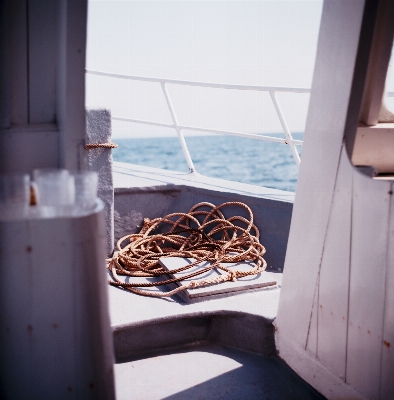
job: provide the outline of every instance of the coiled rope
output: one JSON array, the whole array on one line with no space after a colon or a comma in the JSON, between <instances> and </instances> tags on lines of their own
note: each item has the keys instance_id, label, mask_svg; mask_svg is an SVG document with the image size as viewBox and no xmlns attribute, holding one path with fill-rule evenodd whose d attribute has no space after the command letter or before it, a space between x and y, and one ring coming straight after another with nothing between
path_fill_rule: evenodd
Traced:
<instances>
[{"instance_id":1,"label":"coiled rope","mask_svg":"<svg viewBox=\"0 0 394 400\"><path fill-rule=\"evenodd\" d=\"M253 222L253 214L251 210L246 204L239 202L227 202L218 206L205 202L197 204L190 209L188 213L174 213L151 220L145 217L143 226L140 232L122 237L117 243L118 252L111 258L107 259L108 267L112 274L111 285L119 286L137 294L154 297L162 297L171 296L183 290L229 281L234 281L238 278L263 272L266 268L267 264L263 257L266 250L259 240L260 232ZM186 271L205 261L212 263L187 275L177 278L166 279L158 282L132 283L122 281L118 275L137 277L156 277ZM149 287L165 285L196 277L209 271L216 267L225 273L210 279L197 279L168 292L150 291L139 289ZM195 261L180 268L169 271L160 265L158 260L163 257L172 257L193 258ZM233 216L226 219L221 209L229 206L237 206L246 210L249 215L249 219L239 216ZM242 261L249 261L254 262L249 271L241 271L227 268L221 263L237 263ZM159 229L166 233L153 233Z\"/></svg>"}]
</instances>

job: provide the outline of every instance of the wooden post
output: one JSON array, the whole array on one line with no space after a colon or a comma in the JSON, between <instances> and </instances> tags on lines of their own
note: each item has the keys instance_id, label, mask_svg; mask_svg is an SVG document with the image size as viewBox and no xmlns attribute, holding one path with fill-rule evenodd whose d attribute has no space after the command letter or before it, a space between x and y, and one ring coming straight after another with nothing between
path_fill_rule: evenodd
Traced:
<instances>
[{"instance_id":1,"label":"wooden post","mask_svg":"<svg viewBox=\"0 0 394 400\"><path fill-rule=\"evenodd\" d=\"M104 202L104 213L106 233L106 244L107 254L111 253L114 247L114 193L112 171L112 149L99 148L95 149L87 150L87 155L88 169L92 170L97 172L99 177L98 190L98 197ZM89 109L86 111L87 143L107 143L111 142L111 114L109 109Z\"/></svg>"}]
</instances>

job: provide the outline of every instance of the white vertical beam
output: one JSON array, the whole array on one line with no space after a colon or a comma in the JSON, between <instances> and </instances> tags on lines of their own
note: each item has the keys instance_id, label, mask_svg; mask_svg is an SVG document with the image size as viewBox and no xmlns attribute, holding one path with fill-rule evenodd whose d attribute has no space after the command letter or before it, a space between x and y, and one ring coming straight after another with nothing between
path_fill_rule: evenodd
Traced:
<instances>
[{"instance_id":1,"label":"white vertical beam","mask_svg":"<svg viewBox=\"0 0 394 400\"><path fill-rule=\"evenodd\" d=\"M345 150L343 148L334 195L331 218L329 222L320 273L319 298L318 335L319 340L317 356L319 360L341 379L345 380L346 374L346 357L348 313L349 277L349 268L351 240L351 228L352 180L353 168L350 163Z\"/></svg>"},{"instance_id":2,"label":"white vertical beam","mask_svg":"<svg viewBox=\"0 0 394 400\"><path fill-rule=\"evenodd\" d=\"M75 0L65 0L60 2L59 39L59 59L57 105L57 115L60 133L60 166L65 168L74 170L82 168L81 157L84 157L84 145L86 128L85 115L85 69L87 1Z\"/></svg>"},{"instance_id":3,"label":"white vertical beam","mask_svg":"<svg viewBox=\"0 0 394 400\"><path fill-rule=\"evenodd\" d=\"M381 375L381 361L384 318L386 265L387 257L387 243L390 182L376 181L363 174L355 172L353 182L352 240L350 274L349 309L346 381L359 392L367 398L379 398Z\"/></svg>"},{"instance_id":4,"label":"white vertical beam","mask_svg":"<svg viewBox=\"0 0 394 400\"><path fill-rule=\"evenodd\" d=\"M393 193L394 185L392 182L390 192L390 207L389 228L387 238L387 254L386 269L385 288L384 311L384 322L382 340L383 338L382 355L381 382L380 399L388 399L394 394L394 308L394 198Z\"/></svg>"},{"instance_id":5,"label":"white vertical beam","mask_svg":"<svg viewBox=\"0 0 394 400\"><path fill-rule=\"evenodd\" d=\"M379 6L377 18L377 23L375 27L370 59L368 65L368 70L365 89L363 94L360 115L360 121L368 125L376 125L379 121L379 117L385 92L386 77L393 44L394 26L393 22L394 16L394 2L391 0L381 0Z\"/></svg>"},{"instance_id":6,"label":"white vertical beam","mask_svg":"<svg viewBox=\"0 0 394 400\"><path fill-rule=\"evenodd\" d=\"M354 104L349 105L360 33L363 19L364 1L349 1L333 0L324 3L318 43L316 62L304 140L303 151L292 218L284 270L283 282L277 320L280 346L280 335L291 334L294 345L305 348L313 301L316 280L321 264L339 164L345 126L349 113L353 111Z\"/></svg>"},{"instance_id":7,"label":"white vertical beam","mask_svg":"<svg viewBox=\"0 0 394 400\"><path fill-rule=\"evenodd\" d=\"M27 2L24 0L16 0L14 1L2 1L0 4L0 39L1 43L0 48L0 54L1 58L0 63L0 77L1 81L0 92L0 119L0 128L9 128L11 125L28 123L28 65Z\"/></svg>"},{"instance_id":8,"label":"white vertical beam","mask_svg":"<svg viewBox=\"0 0 394 400\"><path fill-rule=\"evenodd\" d=\"M56 123L56 74L57 64L53 62L53 58L57 56L58 40L57 32L59 13L59 1L47 0L28 0L28 39L29 45L28 49L29 71L29 88L28 92L29 98L29 124L46 123Z\"/></svg>"}]
</instances>

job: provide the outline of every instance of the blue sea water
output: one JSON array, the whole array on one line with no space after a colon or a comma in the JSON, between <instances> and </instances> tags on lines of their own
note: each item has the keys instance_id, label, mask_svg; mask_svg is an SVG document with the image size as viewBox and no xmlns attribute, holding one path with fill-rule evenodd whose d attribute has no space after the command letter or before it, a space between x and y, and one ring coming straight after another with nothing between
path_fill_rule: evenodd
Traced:
<instances>
[{"instance_id":1,"label":"blue sea water","mask_svg":"<svg viewBox=\"0 0 394 400\"><path fill-rule=\"evenodd\" d=\"M298 174L298 170L288 145L238 137L216 135L218 136L191 136L185 138L196 169L202 175L289 191L295 191ZM113 139L120 146L113 150L113 159L117 161L171 170L188 172L188 168L177 137ZM295 139L303 139L303 133L293 134ZM301 152L300 145L298 151Z\"/></svg>"}]
</instances>

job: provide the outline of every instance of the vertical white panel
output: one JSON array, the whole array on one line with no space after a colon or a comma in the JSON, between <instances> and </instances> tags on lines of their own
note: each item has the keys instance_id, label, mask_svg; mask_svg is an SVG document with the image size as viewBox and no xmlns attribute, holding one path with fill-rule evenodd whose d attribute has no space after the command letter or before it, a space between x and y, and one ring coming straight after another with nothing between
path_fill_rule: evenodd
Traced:
<instances>
[{"instance_id":1,"label":"vertical white panel","mask_svg":"<svg viewBox=\"0 0 394 400\"><path fill-rule=\"evenodd\" d=\"M32 341L27 359L37 365L30 369L30 383L32 392L38 397L56 398L59 394L60 388L64 388L65 394L69 386L74 391L79 389L74 386L78 379L76 373L78 349L70 338L78 338L76 329L78 325L76 318L76 308L82 304L77 304L73 288L75 276L73 272L75 262L72 258L74 241L69 239L75 236L69 222L62 219L40 220L31 222L32 258L32 282L28 289L31 293L32 298L31 307L32 311L31 328ZM59 374L59 362L63 363L63 372ZM43 250L43 242L47 244Z\"/></svg>"},{"instance_id":2,"label":"vertical white panel","mask_svg":"<svg viewBox=\"0 0 394 400\"><path fill-rule=\"evenodd\" d=\"M77 374L82 375L90 368L91 379L84 397L107 399L113 398L114 392L114 384L113 367L114 363L113 336L110 321L108 299L108 286L105 262L106 253L105 248L106 243L104 218L101 214L99 219L86 217L80 220L75 219L73 230L80 232L82 244L74 247L75 266L84 265L83 269L74 267L74 292L77 304L84 305L76 308L76 320L80 321L78 335L79 340L78 345L80 355L77 367ZM90 327L95 327L94 332ZM85 345L89 342L89 347ZM96 251L92 252L93 247Z\"/></svg>"},{"instance_id":3,"label":"vertical white panel","mask_svg":"<svg viewBox=\"0 0 394 400\"><path fill-rule=\"evenodd\" d=\"M31 309L25 305L31 305L31 291L21 291L15 290L15 284L26 289L31 283L32 276L31 265L31 255L32 249L30 238L29 225L27 221L15 223L2 221L0 225L0 272L1 276L0 285L0 303L1 307L0 316L0 382L1 394L7 398L29 398L30 388L27 384L21 385L15 377L24 376L24 382L28 381L30 366L28 359L30 344L32 339L30 334L31 314ZM8 381L14 384L11 390L6 384Z\"/></svg>"},{"instance_id":4,"label":"vertical white panel","mask_svg":"<svg viewBox=\"0 0 394 400\"><path fill-rule=\"evenodd\" d=\"M0 265L1 269L0 294L1 305L0 322L0 381L2 392L7 398L62 399L114 399L113 372L113 349L107 299L107 286L105 272L104 229L100 205L93 214L83 217L21 221L0 221Z\"/></svg>"},{"instance_id":5,"label":"vertical white panel","mask_svg":"<svg viewBox=\"0 0 394 400\"><path fill-rule=\"evenodd\" d=\"M357 104L349 104L354 76L354 69L365 1L341 1L324 2L315 69L305 134L302 157L284 270L283 283L277 320L280 347L280 335L288 333L296 346L305 347L313 300L315 286L310 283L316 281L320 265L332 202L336 176L340 158L345 125L350 112L358 114Z\"/></svg>"},{"instance_id":6,"label":"vertical white panel","mask_svg":"<svg viewBox=\"0 0 394 400\"><path fill-rule=\"evenodd\" d=\"M8 61L9 65L8 76L10 96L10 120L11 124L24 124L28 123L28 51L27 18L27 0L16 0L7 3L8 11L7 20L8 26Z\"/></svg>"},{"instance_id":7,"label":"vertical white panel","mask_svg":"<svg viewBox=\"0 0 394 400\"><path fill-rule=\"evenodd\" d=\"M58 38L57 31L59 9L59 1L51 0L28 0L28 5L29 67L29 123L33 124L40 123L56 123L56 73L57 63L53 61L57 59Z\"/></svg>"},{"instance_id":8,"label":"vertical white panel","mask_svg":"<svg viewBox=\"0 0 394 400\"><path fill-rule=\"evenodd\" d=\"M84 147L86 130L85 111L85 70L86 38L87 0L65 0L60 2L59 35L58 58L59 66L58 70L57 101L57 119L59 124L60 136L60 166L69 169L82 169L85 163L81 163L81 155L85 157L85 153Z\"/></svg>"},{"instance_id":9,"label":"vertical white panel","mask_svg":"<svg viewBox=\"0 0 394 400\"><path fill-rule=\"evenodd\" d=\"M318 335L319 340L317 356L329 369L339 377L345 380L346 362L346 352L348 311L347 307L348 301L351 218L351 201L353 168L350 164L346 153L343 148L335 190L334 197L324 249L320 274L319 298Z\"/></svg>"},{"instance_id":10,"label":"vertical white panel","mask_svg":"<svg viewBox=\"0 0 394 400\"><path fill-rule=\"evenodd\" d=\"M380 389L382 344L384 312L387 251L387 240L390 194L390 183L383 181L379 182L359 173L354 173L353 182L352 231L349 307L348 343L346 381L367 398L378 398Z\"/></svg>"},{"instance_id":11,"label":"vertical white panel","mask_svg":"<svg viewBox=\"0 0 394 400\"><path fill-rule=\"evenodd\" d=\"M381 391L380 398L383 399L388 399L394 397L394 197L391 193L390 219L388 235L387 241L388 245L388 250L386 280L386 292L384 310L383 346L382 351ZM394 184L391 185L391 192L392 192Z\"/></svg>"}]
</instances>

